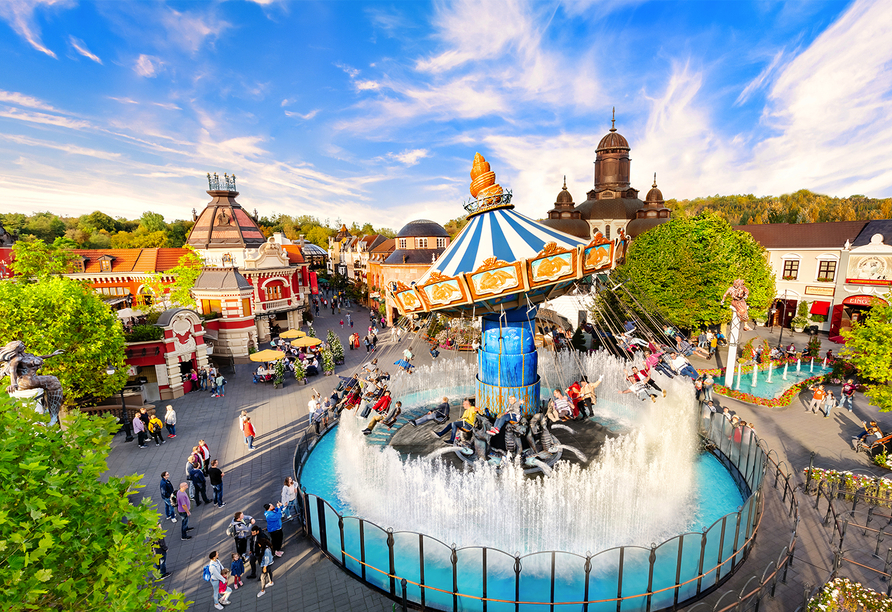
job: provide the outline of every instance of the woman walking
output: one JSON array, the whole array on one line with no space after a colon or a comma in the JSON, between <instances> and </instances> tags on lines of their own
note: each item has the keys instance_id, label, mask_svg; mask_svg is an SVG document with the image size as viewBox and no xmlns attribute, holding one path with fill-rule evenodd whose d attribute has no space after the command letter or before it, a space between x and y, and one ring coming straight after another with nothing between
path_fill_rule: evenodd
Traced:
<instances>
[{"instance_id":1,"label":"woman walking","mask_svg":"<svg viewBox=\"0 0 892 612\"><path fill-rule=\"evenodd\" d=\"M176 429L177 417L176 413L171 405L167 405L166 408L167 411L165 417L165 426L168 432L168 438L176 438Z\"/></svg>"},{"instance_id":2,"label":"woman walking","mask_svg":"<svg viewBox=\"0 0 892 612\"><path fill-rule=\"evenodd\" d=\"M284 484L282 491L281 501L284 511L283 520L288 521L298 515L297 498L297 489L295 481L290 477L285 477Z\"/></svg>"},{"instance_id":3,"label":"woman walking","mask_svg":"<svg viewBox=\"0 0 892 612\"><path fill-rule=\"evenodd\" d=\"M262 551L260 564L262 569L261 570L260 583L261 589L257 596L258 598L264 596L266 587L273 586L273 571L271 566L274 562L274 558L271 547L271 543L268 539L260 538L257 543L257 547Z\"/></svg>"}]
</instances>

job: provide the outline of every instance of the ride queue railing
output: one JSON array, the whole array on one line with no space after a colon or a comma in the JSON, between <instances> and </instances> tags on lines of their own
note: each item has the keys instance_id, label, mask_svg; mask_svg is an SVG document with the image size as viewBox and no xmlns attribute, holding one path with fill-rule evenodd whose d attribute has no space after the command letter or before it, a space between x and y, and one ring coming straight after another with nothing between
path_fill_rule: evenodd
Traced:
<instances>
[{"instance_id":1,"label":"ride queue railing","mask_svg":"<svg viewBox=\"0 0 892 612\"><path fill-rule=\"evenodd\" d=\"M329 559L368 585L406 606L443 610L479 610L485 612L579 610L586 612L619 612L675 609L715 591L743 564L752 549L763 514L763 482L767 474L774 474L773 488L782 487L784 512L795 521L789 545L765 569L760 578L753 576L740 592L729 591L720 597L713 610L722 611L755 609L766 594L773 596L778 580L785 584L787 568L791 566L799 513L789 474L754 433L737 436L729 421L719 414L702 413L699 428L706 448L726 466L746 499L737 511L722 517L701 532L683 534L651 547L625 546L583 555L562 551L547 551L521 555L486 547L455 547L422 533L394 531L358 517L340 515L328 501L301 489L302 521L305 532ZM298 484L303 465L316 443L337 425L336 417L317 434L311 424L299 442L294 457ZM692 610L707 605L700 602Z\"/></svg>"}]
</instances>

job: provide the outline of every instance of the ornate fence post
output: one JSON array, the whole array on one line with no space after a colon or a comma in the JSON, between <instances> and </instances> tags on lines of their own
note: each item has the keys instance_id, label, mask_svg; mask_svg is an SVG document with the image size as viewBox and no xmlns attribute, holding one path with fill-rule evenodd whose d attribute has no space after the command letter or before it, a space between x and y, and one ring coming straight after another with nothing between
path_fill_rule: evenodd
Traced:
<instances>
[{"instance_id":1,"label":"ornate fence post","mask_svg":"<svg viewBox=\"0 0 892 612\"><path fill-rule=\"evenodd\" d=\"M408 612L407 589L407 581L404 577L400 582L402 590L402 608L403 612Z\"/></svg>"},{"instance_id":2,"label":"ornate fence post","mask_svg":"<svg viewBox=\"0 0 892 612\"><path fill-rule=\"evenodd\" d=\"M520 597L519 593L520 587L520 577L522 569L522 565L519 552L515 552L514 573L515 571L515 612L519 612L519 603Z\"/></svg>"},{"instance_id":3,"label":"ornate fence post","mask_svg":"<svg viewBox=\"0 0 892 612\"><path fill-rule=\"evenodd\" d=\"M590 573L592 568L590 551L586 551L586 560L584 565L585 577L584 595L583 612L588 612L589 603L588 605L590 582Z\"/></svg>"},{"instance_id":4,"label":"ornate fence post","mask_svg":"<svg viewBox=\"0 0 892 612\"><path fill-rule=\"evenodd\" d=\"M396 594L395 566L394 543L393 528L387 528L387 542L389 558L390 589L391 596Z\"/></svg>"},{"instance_id":5,"label":"ornate fence post","mask_svg":"<svg viewBox=\"0 0 892 612\"><path fill-rule=\"evenodd\" d=\"M814 451L811 453L809 465L807 469L806 476L805 492L807 493L810 483L812 476L813 467L814 459L816 453Z\"/></svg>"},{"instance_id":6,"label":"ornate fence post","mask_svg":"<svg viewBox=\"0 0 892 612\"><path fill-rule=\"evenodd\" d=\"M647 612L650 612L652 603L652 596L653 580L654 568L656 560L656 543L652 543L649 555L649 570L647 590L646 607Z\"/></svg>"},{"instance_id":7,"label":"ornate fence post","mask_svg":"<svg viewBox=\"0 0 892 612\"><path fill-rule=\"evenodd\" d=\"M458 602L457 567L458 558L457 554L456 545L454 542L451 546L451 553L450 557L452 566L453 588L453 611L458 612Z\"/></svg>"}]
</instances>

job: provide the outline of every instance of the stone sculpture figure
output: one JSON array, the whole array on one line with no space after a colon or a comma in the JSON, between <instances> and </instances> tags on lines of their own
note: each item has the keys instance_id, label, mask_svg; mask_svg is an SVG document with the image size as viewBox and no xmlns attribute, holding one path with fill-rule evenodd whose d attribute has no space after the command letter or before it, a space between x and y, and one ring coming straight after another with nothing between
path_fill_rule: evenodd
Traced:
<instances>
[{"instance_id":1,"label":"stone sculpture figure","mask_svg":"<svg viewBox=\"0 0 892 612\"><path fill-rule=\"evenodd\" d=\"M58 378L54 376L37 374L38 370L42 367L45 359L62 354L63 350L57 350L50 354L38 356L25 351L25 344L21 341L12 341L0 349L0 379L8 375L11 383L7 388L7 393L15 397L27 397L35 399L40 402L43 408L51 414L51 425L56 423L64 398L61 384ZM39 390L42 390L43 399L41 399ZM33 393L24 393L29 391Z\"/></svg>"},{"instance_id":2,"label":"stone sculpture figure","mask_svg":"<svg viewBox=\"0 0 892 612\"><path fill-rule=\"evenodd\" d=\"M730 297L731 301L731 306L736 312L739 319L744 324L744 332L753 329L749 324L748 305L746 301L749 295L749 290L746 288L744 279L736 279L723 295L721 302L723 306L726 298Z\"/></svg>"}]
</instances>

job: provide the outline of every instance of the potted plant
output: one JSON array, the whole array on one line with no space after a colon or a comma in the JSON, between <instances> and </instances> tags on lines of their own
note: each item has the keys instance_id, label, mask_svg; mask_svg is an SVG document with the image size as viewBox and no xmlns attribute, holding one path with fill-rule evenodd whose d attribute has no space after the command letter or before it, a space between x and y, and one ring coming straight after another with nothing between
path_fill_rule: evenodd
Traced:
<instances>
[{"instance_id":1,"label":"potted plant","mask_svg":"<svg viewBox=\"0 0 892 612\"><path fill-rule=\"evenodd\" d=\"M294 375L296 380L301 384L307 384L306 372L305 368L303 364L300 360L294 360Z\"/></svg>"},{"instance_id":2,"label":"potted plant","mask_svg":"<svg viewBox=\"0 0 892 612\"><path fill-rule=\"evenodd\" d=\"M275 373L273 382L274 384L274 388L278 388L280 386L284 386L284 381L285 369L284 360L280 359L275 362L275 367L274 369Z\"/></svg>"},{"instance_id":3,"label":"potted plant","mask_svg":"<svg viewBox=\"0 0 892 612\"><path fill-rule=\"evenodd\" d=\"M326 376L332 375L335 367L334 359L332 353L332 351L326 347L321 350L323 371Z\"/></svg>"},{"instance_id":4,"label":"potted plant","mask_svg":"<svg viewBox=\"0 0 892 612\"><path fill-rule=\"evenodd\" d=\"M329 330L327 337L327 342L331 350L335 365L344 365L344 351L343 346L339 338L333 331Z\"/></svg>"},{"instance_id":5,"label":"potted plant","mask_svg":"<svg viewBox=\"0 0 892 612\"><path fill-rule=\"evenodd\" d=\"M313 326L311 325L310 325L307 332L308 337L311 337L316 338L316 332Z\"/></svg>"},{"instance_id":6,"label":"potted plant","mask_svg":"<svg viewBox=\"0 0 892 612\"><path fill-rule=\"evenodd\" d=\"M807 301L800 301L797 306L797 315L791 320L791 326L796 332L801 333L808 324L808 312L809 306Z\"/></svg>"}]
</instances>

